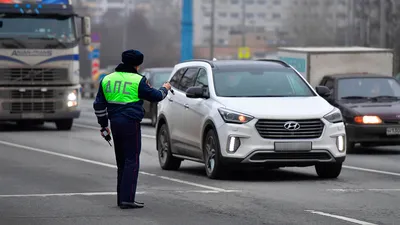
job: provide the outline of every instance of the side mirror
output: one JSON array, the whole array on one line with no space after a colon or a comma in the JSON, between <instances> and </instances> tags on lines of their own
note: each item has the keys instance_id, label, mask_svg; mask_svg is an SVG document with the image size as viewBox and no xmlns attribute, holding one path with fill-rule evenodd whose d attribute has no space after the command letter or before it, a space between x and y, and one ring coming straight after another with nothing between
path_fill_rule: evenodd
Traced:
<instances>
[{"instance_id":1,"label":"side mirror","mask_svg":"<svg viewBox=\"0 0 400 225\"><path fill-rule=\"evenodd\" d=\"M191 98L207 98L209 97L207 88L202 87L191 87L187 89L186 93L186 97Z\"/></svg>"},{"instance_id":2,"label":"side mirror","mask_svg":"<svg viewBox=\"0 0 400 225\"><path fill-rule=\"evenodd\" d=\"M86 47L87 46L91 44L91 37L85 36L83 38L83 43Z\"/></svg>"},{"instance_id":3,"label":"side mirror","mask_svg":"<svg viewBox=\"0 0 400 225\"><path fill-rule=\"evenodd\" d=\"M84 16L86 17L82 17L82 35L85 36L89 36L90 38L91 34L91 22L90 17Z\"/></svg>"},{"instance_id":4,"label":"side mirror","mask_svg":"<svg viewBox=\"0 0 400 225\"><path fill-rule=\"evenodd\" d=\"M325 86L317 86L316 88L316 92L319 93L317 94L324 98L328 98L329 97L331 92L329 88Z\"/></svg>"}]
</instances>

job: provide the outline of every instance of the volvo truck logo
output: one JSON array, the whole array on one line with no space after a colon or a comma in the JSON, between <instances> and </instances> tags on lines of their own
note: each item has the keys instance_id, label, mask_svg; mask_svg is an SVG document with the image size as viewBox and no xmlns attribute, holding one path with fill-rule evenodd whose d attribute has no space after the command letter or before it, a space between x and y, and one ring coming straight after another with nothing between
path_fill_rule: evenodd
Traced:
<instances>
[{"instance_id":1,"label":"volvo truck logo","mask_svg":"<svg viewBox=\"0 0 400 225\"><path fill-rule=\"evenodd\" d=\"M300 124L297 122L293 121L289 121L284 124L284 128L287 130L291 130L292 131L300 129Z\"/></svg>"}]
</instances>

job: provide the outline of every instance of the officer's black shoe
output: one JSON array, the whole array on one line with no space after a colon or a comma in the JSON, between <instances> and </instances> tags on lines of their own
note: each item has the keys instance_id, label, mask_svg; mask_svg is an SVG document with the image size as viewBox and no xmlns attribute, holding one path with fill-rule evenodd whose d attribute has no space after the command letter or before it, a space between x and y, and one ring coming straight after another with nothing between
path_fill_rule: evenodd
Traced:
<instances>
[{"instance_id":1,"label":"officer's black shoe","mask_svg":"<svg viewBox=\"0 0 400 225\"><path fill-rule=\"evenodd\" d=\"M132 203L128 202L123 202L119 204L119 207L122 209L127 209L142 208L144 207L144 203L136 202L136 201Z\"/></svg>"}]
</instances>

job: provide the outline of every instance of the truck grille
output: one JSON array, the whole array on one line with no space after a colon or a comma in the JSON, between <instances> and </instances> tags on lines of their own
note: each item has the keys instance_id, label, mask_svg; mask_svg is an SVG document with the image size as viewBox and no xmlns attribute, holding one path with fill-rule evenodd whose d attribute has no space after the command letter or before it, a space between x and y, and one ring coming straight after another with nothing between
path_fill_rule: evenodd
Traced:
<instances>
[{"instance_id":1,"label":"truck grille","mask_svg":"<svg viewBox=\"0 0 400 225\"><path fill-rule=\"evenodd\" d=\"M11 114L12 113L19 113L36 112L47 113L51 113L55 112L56 106L55 102L12 102L10 103L4 103L7 104L2 106L6 109L9 108Z\"/></svg>"},{"instance_id":2,"label":"truck grille","mask_svg":"<svg viewBox=\"0 0 400 225\"><path fill-rule=\"evenodd\" d=\"M12 90L10 94L12 99L43 99L54 98L55 96L55 91L53 90L49 90L45 92L44 92L40 90L27 90L23 92L22 92L18 90Z\"/></svg>"},{"instance_id":3,"label":"truck grille","mask_svg":"<svg viewBox=\"0 0 400 225\"><path fill-rule=\"evenodd\" d=\"M303 120L276 120L260 119L255 125L257 130L261 137L265 138L276 139L307 139L318 138L322 135L324 124L321 120L317 119ZM284 127L285 123L290 121L294 121L300 124L300 128L297 130L288 130Z\"/></svg>"},{"instance_id":4,"label":"truck grille","mask_svg":"<svg viewBox=\"0 0 400 225\"><path fill-rule=\"evenodd\" d=\"M49 82L66 81L68 78L68 69L58 68L0 68L0 82L6 82L15 83L15 82L22 83Z\"/></svg>"}]
</instances>

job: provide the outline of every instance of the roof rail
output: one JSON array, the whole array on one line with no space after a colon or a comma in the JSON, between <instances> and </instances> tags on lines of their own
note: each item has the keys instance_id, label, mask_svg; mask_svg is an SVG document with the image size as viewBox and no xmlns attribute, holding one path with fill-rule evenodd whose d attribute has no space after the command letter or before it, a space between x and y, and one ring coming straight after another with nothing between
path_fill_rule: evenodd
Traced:
<instances>
[{"instance_id":1,"label":"roof rail","mask_svg":"<svg viewBox=\"0 0 400 225\"><path fill-rule=\"evenodd\" d=\"M257 59L257 61L261 61L272 62L280 63L282 65L286 67L290 67L291 66L287 63L281 60L271 59Z\"/></svg>"},{"instance_id":2,"label":"roof rail","mask_svg":"<svg viewBox=\"0 0 400 225\"><path fill-rule=\"evenodd\" d=\"M214 64L213 61L206 59L192 59L184 61L181 63L189 62L193 62L198 61L205 62L209 64L210 64L211 67L214 68Z\"/></svg>"}]
</instances>

